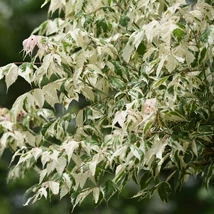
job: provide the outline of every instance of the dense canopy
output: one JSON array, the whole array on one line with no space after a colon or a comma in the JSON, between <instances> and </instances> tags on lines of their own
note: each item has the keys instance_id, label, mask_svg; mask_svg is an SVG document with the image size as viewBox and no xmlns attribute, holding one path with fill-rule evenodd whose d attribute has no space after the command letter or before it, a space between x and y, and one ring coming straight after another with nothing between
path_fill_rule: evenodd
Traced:
<instances>
[{"instance_id":1,"label":"dense canopy","mask_svg":"<svg viewBox=\"0 0 214 214\"><path fill-rule=\"evenodd\" d=\"M2 108L0 114L0 149L1 155L7 147L14 151L11 170L7 179L22 177L31 169L35 170L39 176L38 183L30 189L35 194L25 203L34 202L49 195L57 195L61 198L69 194L74 207L82 202L89 194L93 196L94 203L98 204L104 200L108 201L114 194L121 191L129 181L135 182L138 187L135 197L142 199L158 192L162 200L166 202L171 192L179 190L190 175L201 175L207 187L213 172L214 136L214 64L213 60L214 50L214 9L210 2L200 1L194 5L188 4L183 0L120 0L46 0L44 4L50 3L48 19L33 31L32 35L23 42L23 54L31 56L31 61L18 65L12 63L0 68L0 79L4 78L8 89L20 75L32 86L32 90L18 97L10 110ZM60 114L56 113L57 106L61 109ZM80 99L85 103L80 106ZM78 102L80 107L74 109Z\"/></svg>"}]
</instances>

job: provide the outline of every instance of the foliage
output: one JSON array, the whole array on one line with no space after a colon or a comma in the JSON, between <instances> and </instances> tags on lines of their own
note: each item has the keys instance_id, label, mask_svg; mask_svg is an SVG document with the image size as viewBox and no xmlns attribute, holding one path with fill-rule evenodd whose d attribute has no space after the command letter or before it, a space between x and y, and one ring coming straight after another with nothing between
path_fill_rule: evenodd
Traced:
<instances>
[{"instance_id":1,"label":"foliage","mask_svg":"<svg viewBox=\"0 0 214 214\"><path fill-rule=\"evenodd\" d=\"M1 139L0 149L1 155L7 147L14 151L11 170L7 179L14 179L25 176L30 169L34 169L39 175L39 182L30 189L35 194L25 203L34 202L43 197L47 198L52 195L58 195L62 198L69 193L73 208L84 201L87 196L92 195L95 204L100 204L103 200L107 201L116 193L121 191L131 179L139 188L134 196L143 199L158 192L162 200L167 202L171 192L179 190L191 175L201 175L207 187L213 172L214 91L213 77L214 67L213 57L214 43L214 10L211 4L200 1L191 9L191 5L187 5L181 0L139 0L125 1L107 0L89 1L77 0L46 0L43 6L50 2L49 11L49 19L36 28L28 39L23 41L24 56L28 54L32 57L30 62L25 62L19 66L13 63L0 68L0 79L4 78L8 89L20 75L32 86L32 90L18 97L11 110L1 109L0 123ZM78 101L83 94L88 104L77 110L69 110L73 102ZM60 104L63 108L63 115L55 115L55 107ZM161 176L162 171L169 172L167 177Z\"/></svg>"}]
</instances>

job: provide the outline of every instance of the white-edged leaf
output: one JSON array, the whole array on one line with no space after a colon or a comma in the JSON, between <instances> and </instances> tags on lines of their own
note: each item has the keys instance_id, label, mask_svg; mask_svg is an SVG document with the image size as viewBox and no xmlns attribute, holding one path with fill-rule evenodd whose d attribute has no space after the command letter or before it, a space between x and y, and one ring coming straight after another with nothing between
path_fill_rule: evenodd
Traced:
<instances>
[{"instance_id":1,"label":"white-edged leaf","mask_svg":"<svg viewBox=\"0 0 214 214\"><path fill-rule=\"evenodd\" d=\"M124 60L128 63L130 59L132 53L134 49L134 45L130 45L129 42L125 47L122 52L122 56Z\"/></svg>"},{"instance_id":2,"label":"white-edged leaf","mask_svg":"<svg viewBox=\"0 0 214 214\"><path fill-rule=\"evenodd\" d=\"M72 140L70 141L69 142L64 144L63 147L65 150L66 155L67 153L68 158L68 162L69 162L73 154L74 150L78 148L79 146L79 142Z\"/></svg>"},{"instance_id":3,"label":"white-edged leaf","mask_svg":"<svg viewBox=\"0 0 214 214\"><path fill-rule=\"evenodd\" d=\"M169 77L170 76L166 76L162 78L157 81L154 85L154 87L158 87L164 83L166 82L166 81Z\"/></svg>"},{"instance_id":4,"label":"white-edged leaf","mask_svg":"<svg viewBox=\"0 0 214 214\"><path fill-rule=\"evenodd\" d=\"M123 129L125 121L127 115L127 111L121 111L116 113L112 123L113 127L117 122Z\"/></svg>"},{"instance_id":5,"label":"white-edged leaf","mask_svg":"<svg viewBox=\"0 0 214 214\"><path fill-rule=\"evenodd\" d=\"M49 163L50 158L50 154L49 151L46 151L42 153L41 158L41 162L44 169L44 165L45 166L48 161Z\"/></svg>"},{"instance_id":6,"label":"white-edged leaf","mask_svg":"<svg viewBox=\"0 0 214 214\"><path fill-rule=\"evenodd\" d=\"M198 150L195 140L192 140L191 144L192 142L192 149L195 155L198 156Z\"/></svg>"},{"instance_id":7,"label":"white-edged leaf","mask_svg":"<svg viewBox=\"0 0 214 214\"><path fill-rule=\"evenodd\" d=\"M7 73L5 75L5 80L7 88L7 91L11 85L15 82L18 76L18 68L15 64L11 64L11 66Z\"/></svg>"},{"instance_id":8,"label":"white-edged leaf","mask_svg":"<svg viewBox=\"0 0 214 214\"><path fill-rule=\"evenodd\" d=\"M56 165L56 169L59 174L59 175L63 175L62 174L67 164L67 161L65 157L62 156L58 158L57 163L59 164Z\"/></svg>"},{"instance_id":9,"label":"white-edged leaf","mask_svg":"<svg viewBox=\"0 0 214 214\"><path fill-rule=\"evenodd\" d=\"M43 181L47 173L47 169L44 169L40 171L39 174L39 183L40 185Z\"/></svg>"},{"instance_id":10,"label":"white-edged leaf","mask_svg":"<svg viewBox=\"0 0 214 214\"><path fill-rule=\"evenodd\" d=\"M56 195L59 193L59 183L54 181L48 181L48 185L53 194Z\"/></svg>"},{"instance_id":11,"label":"white-edged leaf","mask_svg":"<svg viewBox=\"0 0 214 214\"><path fill-rule=\"evenodd\" d=\"M186 60L188 65L189 65L194 61L195 57L193 54L193 52L192 54L189 50L185 49Z\"/></svg>"},{"instance_id":12,"label":"white-edged leaf","mask_svg":"<svg viewBox=\"0 0 214 214\"><path fill-rule=\"evenodd\" d=\"M19 68L18 72L19 76L21 76L23 78L31 85L31 84L33 80L33 72L34 72L32 67L30 63L26 63L22 64Z\"/></svg>"},{"instance_id":13,"label":"white-edged leaf","mask_svg":"<svg viewBox=\"0 0 214 214\"><path fill-rule=\"evenodd\" d=\"M95 97L93 90L86 86L82 89L83 96L84 94L85 96L85 97L92 101L94 101Z\"/></svg>"},{"instance_id":14,"label":"white-edged leaf","mask_svg":"<svg viewBox=\"0 0 214 214\"><path fill-rule=\"evenodd\" d=\"M38 192L38 194L39 192L41 197L44 196L47 200L47 192L46 188L43 187L39 189Z\"/></svg>"},{"instance_id":15,"label":"white-edged leaf","mask_svg":"<svg viewBox=\"0 0 214 214\"><path fill-rule=\"evenodd\" d=\"M118 165L115 171L115 178L116 178L122 174L120 173L123 173L125 169L125 168L124 164L119 164L121 165Z\"/></svg>"},{"instance_id":16,"label":"white-edged leaf","mask_svg":"<svg viewBox=\"0 0 214 214\"><path fill-rule=\"evenodd\" d=\"M92 176L94 176L96 171L97 162L96 161L92 161L94 162L89 163L89 168L91 172Z\"/></svg>"},{"instance_id":17,"label":"white-edged leaf","mask_svg":"<svg viewBox=\"0 0 214 214\"><path fill-rule=\"evenodd\" d=\"M36 102L36 106L37 104L39 108L42 108L44 104L45 98L44 100L44 95L42 89L34 89L32 94Z\"/></svg>"},{"instance_id":18,"label":"white-edged leaf","mask_svg":"<svg viewBox=\"0 0 214 214\"><path fill-rule=\"evenodd\" d=\"M174 71L175 69L179 64L179 63L176 58L172 55L169 55L169 56L166 61L166 66L165 64L166 69L170 72Z\"/></svg>"},{"instance_id":19,"label":"white-edged leaf","mask_svg":"<svg viewBox=\"0 0 214 214\"><path fill-rule=\"evenodd\" d=\"M167 56L166 55L162 55L161 58L161 59L158 65L156 72L156 76L159 77L164 66L165 60L166 62Z\"/></svg>"},{"instance_id":20,"label":"white-edged leaf","mask_svg":"<svg viewBox=\"0 0 214 214\"><path fill-rule=\"evenodd\" d=\"M89 188L85 190L83 191L85 192L80 193L77 197L74 204L73 205L73 209L79 204L80 205L83 201L93 190L94 189Z\"/></svg>"},{"instance_id":21,"label":"white-edged leaf","mask_svg":"<svg viewBox=\"0 0 214 214\"><path fill-rule=\"evenodd\" d=\"M60 88L60 83L58 82L52 82L44 86L42 90L44 94L45 99L53 108L55 104L58 103L59 103L59 98L57 92Z\"/></svg>"},{"instance_id":22,"label":"white-edged leaf","mask_svg":"<svg viewBox=\"0 0 214 214\"><path fill-rule=\"evenodd\" d=\"M2 122L1 120L0 125L6 129L10 130L11 132L13 129L14 125L15 124L9 121L5 120L3 121Z\"/></svg>"},{"instance_id":23,"label":"white-edged leaf","mask_svg":"<svg viewBox=\"0 0 214 214\"><path fill-rule=\"evenodd\" d=\"M68 195L69 189L70 188L66 187L68 186L63 184L60 189L60 199L62 199L67 193Z\"/></svg>"},{"instance_id":24,"label":"white-edged leaf","mask_svg":"<svg viewBox=\"0 0 214 214\"><path fill-rule=\"evenodd\" d=\"M34 147L36 148L32 148L31 152L35 160L36 160L40 157L42 153L42 149L38 147Z\"/></svg>"},{"instance_id":25,"label":"white-edged leaf","mask_svg":"<svg viewBox=\"0 0 214 214\"><path fill-rule=\"evenodd\" d=\"M100 191L99 187L95 187L94 189L93 187L93 195L95 204L98 202L99 198Z\"/></svg>"}]
</instances>

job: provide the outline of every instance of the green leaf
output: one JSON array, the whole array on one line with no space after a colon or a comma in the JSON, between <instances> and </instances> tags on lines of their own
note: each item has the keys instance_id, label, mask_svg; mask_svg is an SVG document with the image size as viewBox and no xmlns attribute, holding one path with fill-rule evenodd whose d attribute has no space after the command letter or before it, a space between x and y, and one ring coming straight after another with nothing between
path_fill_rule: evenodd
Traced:
<instances>
[{"instance_id":1,"label":"green leaf","mask_svg":"<svg viewBox=\"0 0 214 214\"><path fill-rule=\"evenodd\" d=\"M125 84L121 79L122 78L116 77L110 77L110 84L111 84L113 88L117 89L121 89L125 88L126 85Z\"/></svg>"},{"instance_id":2,"label":"green leaf","mask_svg":"<svg viewBox=\"0 0 214 214\"><path fill-rule=\"evenodd\" d=\"M157 81L154 85L155 87L159 87L161 85L167 80L168 80L169 76L165 76L167 77L164 77Z\"/></svg>"},{"instance_id":3,"label":"green leaf","mask_svg":"<svg viewBox=\"0 0 214 214\"><path fill-rule=\"evenodd\" d=\"M179 42L182 40L185 34L184 30L180 29L182 28L177 28L175 29L174 29L172 33L173 35L177 40Z\"/></svg>"},{"instance_id":4,"label":"green leaf","mask_svg":"<svg viewBox=\"0 0 214 214\"><path fill-rule=\"evenodd\" d=\"M141 190L145 189L152 181L153 180L153 176L151 175L150 171L146 171L148 172L144 172L140 180L140 184Z\"/></svg>"},{"instance_id":5,"label":"green leaf","mask_svg":"<svg viewBox=\"0 0 214 214\"><path fill-rule=\"evenodd\" d=\"M149 131L152 126L153 122L153 120L149 120L149 118L145 123L143 130L144 135Z\"/></svg>"},{"instance_id":6,"label":"green leaf","mask_svg":"<svg viewBox=\"0 0 214 214\"><path fill-rule=\"evenodd\" d=\"M205 46L200 53L199 63L201 63L205 57L207 52L207 48Z\"/></svg>"},{"instance_id":7,"label":"green leaf","mask_svg":"<svg viewBox=\"0 0 214 214\"><path fill-rule=\"evenodd\" d=\"M212 135L213 133L213 126L209 125L201 125L198 127L198 131L200 134L207 135Z\"/></svg>"},{"instance_id":8,"label":"green leaf","mask_svg":"<svg viewBox=\"0 0 214 214\"><path fill-rule=\"evenodd\" d=\"M211 32L212 32L211 29L210 25L209 27L207 27L205 31L201 34L200 39L200 41L205 42L203 43L207 42Z\"/></svg>"},{"instance_id":9,"label":"green leaf","mask_svg":"<svg viewBox=\"0 0 214 214\"><path fill-rule=\"evenodd\" d=\"M117 187L115 183L110 180L109 180L107 181L106 181L103 187L104 197L104 199L108 202L113 195L117 192Z\"/></svg>"},{"instance_id":10,"label":"green leaf","mask_svg":"<svg viewBox=\"0 0 214 214\"><path fill-rule=\"evenodd\" d=\"M145 42L141 42L138 47L137 49L137 53L142 56L146 53L147 49L145 44L143 43Z\"/></svg>"},{"instance_id":11,"label":"green leaf","mask_svg":"<svg viewBox=\"0 0 214 214\"><path fill-rule=\"evenodd\" d=\"M85 18L85 21L83 26L85 27L83 28L86 28L93 23L93 18L91 16L87 15Z\"/></svg>"},{"instance_id":12,"label":"green leaf","mask_svg":"<svg viewBox=\"0 0 214 214\"><path fill-rule=\"evenodd\" d=\"M100 34L104 33L108 31L108 24L107 24L105 19L104 18L99 20L95 23L96 25L97 35L99 38Z\"/></svg>"},{"instance_id":13,"label":"green leaf","mask_svg":"<svg viewBox=\"0 0 214 214\"><path fill-rule=\"evenodd\" d=\"M159 185L158 190L158 192L160 197L162 201L167 203L169 198L169 196L171 192L171 185L167 182L163 182Z\"/></svg>"},{"instance_id":14,"label":"green leaf","mask_svg":"<svg viewBox=\"0 0 214 214\"><path fill-rule=\"evenodd\" d=\"M120 18L119 23L121 26L126 27L127 27L129 22L130 22L130 18L128 16L124 15L123 14Z\"/></svg>"},{"instance_id":15,"label":"green leaf","mask_svg":"<svg viewBox=\"0 0 214 214\"><path fill-rule=\"evenodd\" d=\"M213 163L212 163L209 165L205 166L204 173L203 177L204 175L204 181L203 182L206 188L208 189L210 181L211 177L212 179L213 173Z\"/></svg>"}]
</instances>

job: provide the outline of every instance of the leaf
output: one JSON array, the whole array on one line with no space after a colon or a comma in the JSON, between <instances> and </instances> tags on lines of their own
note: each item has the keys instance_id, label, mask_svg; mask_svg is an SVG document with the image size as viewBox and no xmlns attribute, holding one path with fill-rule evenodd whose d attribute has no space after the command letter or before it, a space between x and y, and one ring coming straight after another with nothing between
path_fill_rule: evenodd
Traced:
<instances>
[{"instance_id":1,"label":"leaf","mask_svg":"<svg viewBox=\"0 0 214 214\"><path fill-rule=\"evenodd\" d=\"M87 171L83 173L79 172L81 173L74 173L73 171L72 175L75 181L75 185L76 184L74 188L76 191L78 188L79 187L82 189L85 185L86 182L89 177L89 175L90 175L88 171Z\"/></svg>"},{"instance_id":2,"label":"leaf","mask_svg":"<svg viewBox=\"0 0 214 214\"><path fill-rule=\"evenodd\" d=\"M213 126L209 125L201 125L198 127L198 131L200 134L207 135L212 135L213 133Z\"/></svg>"},{"instance_id":3,"label":"leaf","mask_svg":"<svg viewBox=\"0 0 214 214\"><path fill-rule=\"evenodd\" d=\"M54 181L48 181L48 185L54 195L57 195L59 192L59 183Z\"/></svg>"},{"instance_id":4,"label":"leaf","mask_svg":"<svg viewBox=\"0 0 214 214\"><path fill-rule=\"evenodd\" d=\"M186 118L184 116L180 111L176 110L175 111L163 112L163 115L162 113L160 114L164 117L162 118L169 121L186 121Z\"/></svg>"},{"instance_id":5,"label":"leaf","mask_svg":"<svg viewBox=\"0 0 214 214\"><path fill-rule=\"evenodd\" d=\"M122 51L122 56L124 60L128 63L130 59L132 53L134 49L134 45L129 44L129 42L128 42L124 49Z\"/></svg>"},{"instance_id":6,"label":"leaf","mask_svg":"<svg viewBox=\"0 0 214 214\"><path fill-rule=\"evenodd\" d=\"M145 171L147 172L144 172L140 180L140 184L141 190L145 189L151 182L153 180L153 176L151 175L150 171Z\"/></svg>"},{"instance_id":7,"label":"leaf","mask_svg":"<svg viewBox=\"0 0 214 214\"><path fill-rule=\"evenodd\" d=\"M65 157L62 156L58 158L57 162L56 169L59 174L59 175L63 175L62 174L67 164L67 161Z\"/></svg>"},{"instance_id":8,"label":"leaf","mask_svg":"<svg viewBox=\"0 0 214 214\"><path fill-rule=\"evenodd\" d=\"M44 104L45 101L44 96L42 89L34 89L32 94L36 102L36 105L39 107L37 108L42 108Z\"/></svg>"},{"instance_id":9,"label":"leaf","mask_svg":"<svg viewBox=\"0 0 214 214\"><path fill-rule=\"evenodd\" d=\"M74 204L73 205L73 209L79 204L80 205L83 201L93 190L94 189L89 188L87 189L86 189L77 196Z\"/></svg>"},{"instance_id":10,"label":"leaf","mask_svg":"<svg viewBox=\"0 0 214 214\"><path fill-rule=\"evenodd\" d=\"M102 33L107 32L108 28L108 26L105 19L103 18L98 20L97 20L95 24L96 24L96 28L97 36L98 38Z\"/></svg>"},{"instance_id":11,"label":"leaf","mask_svg":"<svg viewBox=\"0 0 214 214\"><path fill-rule=\"evenodd\" d=\"M137 49L137 53L142 56L146 53L146 49L147 49L145 44L142 42L141 42Z\"/></svg>"},{"instance_id":12,"label":"leaf","mask_svg":"<svg viewBox=\"0 0 214 214\"><path fill-rule=\"evenodd\" d=\"M112 123L113 127L117 122L123 129L125 121L127 115L127 111L120 111L122 112L118 112L116 113Z\"/></svg>"},{"instance_id":13,"label":"leaf","mask_svg":"<svg viewBox=\"0 0 214 214\"><path fill-rule=\"evenodd\" d=\"M145 136L146 134L150 129L152 127L153 121L151 120L147 120L145 123L144 127L143 128L143 132Z\"/></svg>"},{"instance_id":14,"label":"leaf","mask_svg":"<svg viewBox=\"0 0 214 214\"><path fill-rule=\"evenodd\" d=\"M204 173L204 181L203 182L205 186L207 189L208 190L211 177L212 179L213 173L213 164L205 166Z\"/></svg>"},{"instance_id":15,"label":"leaf","mask_svg":"<svg viewBox=\"0 0 214 214\"><path fill-rule=\"evenodd\" d=\"M201 64L201 63L204 59L206 55L207 51L207 49L205 46L200 53L199 63Z\"/></svg>"},{"instance_id":16,"label":"leaf","mask_svg":"<svg viewBox=\"0 0 214 214\"><path fill-rule=\"evenodd\" d=\"M7 91L11 85L15 82L18 76L18 68L15 64L11 64L11 65L8 71L5 75L5 80L7 88ZM4 73L4 70L3 71Z\"/></svg>"},{"instance_id":17,"label":"leaf","mask_svg":"<svg viewBox=\"0 0 214 214\"><path fill-rule=\"evenodd\" d=\"M205 42L203 43L207 42L210 35L212 31L210 26L208 27L207 27L203 33L202 33L200 37L200 41Z\"/></svg>"},{"instance_id":18,"label":"leaf","mask_svg":"<svg viewBox=\"0 0 214 214\"><path fill-rule=\"evenodd\" d=\"M185 49L186 59L188 65L190 65L195 59L195 57L189 50Z\"/></svg>"},{"instance_id":19,"label":"leaf","mask_svg":"<svg viewBox=\"0 0 214 214\"><path fill-rule=\"evenodd\" d=\"M167 56L166 55L162 55L160 58L160 61L157 68L156 72L156 76L159 77L161 74L161 72L163 68L165 62L167 58Z\"/></svg>"},{"instance_id":20,"label":"leaf","mask_svg":"<svg viewBox=\"0 0 214 214\"><path fill-rule=\"evenodd\" d=\"M45 2L40 6L43 7L50 1L52 0L45 0Z\"/></svg>"},{"instance_id":21,"label":"leaf","mask_svg":"<svg viewBox=\"0 0 214 214\"><path fill-rule=\"evenodd\" d=\"M79 110L78 114L77 112L76 122L76 126L81 127L83 127L83 110Z\"/></svg>"},{"instance_id":22,"label":"leaf","mask_svg":"<svg viewBox=\"0 0 214 214\"><path fill-rule=\"evenodd\" d=\"M18 74L23 78L31 85L33 81L33 74L34 70L33 72L33 67L31 63L23 63L23 64L19 66Z\"/></svg>"},{"instance_id":23,"label":"leaf","mask_svg":"<svg viewBox=\"0 0 214 214\"><path fill-rule=\"evenodd\" d=\"M65 195L69 193L69 189L66 185L62 185L62 187L60 189L60 199L62 199Z\"/></svg>"},{"instance_id":24,"label":"leaf","mask_svg":"<svg viewBox=\"0 0 214 214\"><path fill-rule=\"evenodd\" d=\"M86 86L85 86L83 90L82 91L84 96L85 94L85 97L92 101L94 101L95 97L93 90Z\"/></svg>"},{"instance_id":25,"label":"leaf","mask_svg":"<svg viewBox=\"0 0 214 214\"><path fill-rule=\"evenodd\" d=\"M22 44L23 46L23 50L27 56L27 54L33 55L32 54L34 49L36 45L38 45L40 41L41 37L42 36L32 35L31 36L24 40Z\"/></svg>"},{"instance_id":26,"label":"leaf","mask_svg":"<svg viewBox=\"0 0 214 214\"><path fill-rule=\"evenodd\" d=\"M170 72L174 71L175 69L179 64L179 63L175 57L174 56L170 54L167 59L166 62L166 66L165 64L166 69Z\"/></svg>"},{"instance_id":27,"label":"leaf","mask_svg":"<svg viewBox=\"0 0 214 214\"><path fill-rule=\"evenodd\" d=\"M50 1L49 12L51 12L53 14L56 10L60 8L61 6L66 4L65 0L57 0L51 1L53 0ZM46 2L41 6L43 7L46 3Z\"/></svg>"},{"instance_id":28,"label":"leaf","mask_svg":"<svg viewBox=\"0 0 214 214\"><path fill-rule=\"evenodd\" d=\"M47 200L47 192L46 188L43 187L39 189L38 192L40 195L40 197L44 196Z\"/></svg>"},{"instance_id":29,"label":"leaf","mask_svg":"<svg viewBox=\"0 0 214 214\"><path fill-rule=\"evenodd\" d=\"M89 163L89 168L91 172L92 176L95 176L96 169L97 165L97 161L92 161L94 162Z\"/></svg>"},{"instance_id":30,"label":"leaf","mask_svg":"<svg viewBox=\"0 0 214 214\"><path fill-rule=\"evenodd\" d=\"M162 201L167 203L169 198L169 196L171 192L171 187L169 183L167 182L162 182L158 187L158 192L160 197Z\"/></svg>"},{"instance_id":31,"label":"leaf","mask_svg":"<svg viewBox=\"0 0 214 214\"><path fill-rule=\"evenodd\" d=\"M175 28L177 29L174 29L172 33L173 35L177 40L179 42L182 40L185 34L183 29L179 28Z\"/></svg>"},{"instance_id":32,"label":"leaf","mask_svg":"<svg viewBox=\"0 0 214 214\"><path fill-rule=\"evenodd\" d=\"M117 187L115 183L114 184L111 180L107 180L109 181L106 181L103 187L104 197L104 199L108 202L113 195L117 192Z\"/></svg>"},{"instance_id":33,"label":"leaf","mask_svg":"<svg viewBox=\"0 0 214 214\"><path fill-rule=\"evenodd\" d=\"M56 81L57 82L52 82L44 86L42 90L46 101L48 103L54 108L54 105L57 103L59 103L59 98L57 92L60 88L60 83Z\"/></svg>"},{"instance_id":34,"label":"leaf","mask_svg":"<svg viewBox=\"0 0 214 214\"><path fill-rule=\"evenodd\" d=\"M68 142L63 144L63 148L65 149L65 153L67 154L68 158L68 162L70 162L70 160L73 154L74 150L78 148L79 146L79 142L72 140L68 139Z\"/></svg>"},{"instance_id":35,"label":"leaf","mask_svg":"<svg viewBox=\"0 0 214 214\"><path fill-rule=\"evenodd\" d=\"M154 85L156 87L158 87L168 80L169 76L166 76L157 81Z\"/></svg>"},{"instance_id":36,"label":"leaf","mask_svg":"<svg viewBox=\"0 0 214 214\"><path fill-rule=\"evenodd\" d=\"M36 161L37 161L37 159L41 156L42 152L42 149L38 147L36 147L31 150L33 156Z\"/></svg>"},{"instance_id":37,"label":"leaf","mask_svg":"<svg viewBox=\"0 0 214 214\"><path fill-rule=\"evenodd\" d=\"M95 187L94 189L93 187L93 195L95 204L97 204L99 200L99 197L100 191L99 187Z\"/></svg>"},{"instance_id":38,"label":"leaf","mask_svg":"<svg viewBox=\"0 0 214 214\"><path fill-rule=\"evenodd\" d=\"M127 27L129 22L130 22L130 18L128 16L124 15L123 14L120 18L119 23L121 26L126 27Z\"/></svg>"},{"instance_id":39,"label":"leaf","mask_svg":"<svg viewBox=\"0 0 214 214\"><path fill-rule=\"evenodd\" d=\"M39 174L39 184L41 184L45 177L47 173L47 171L48 170L44 169L40 171Z\"/></svg>"},{"instance_id":40,"label":"leaf","mask_svg":"<svg viewBox=\"0 0 214 214\"><path fill-rule=\"evenodd\" d=\"M115 171L115 176L114 181L117 183L120 178L123 174L125 170L125 168L124 164L119 164L121 165L118 165Z\"/></svg>"}]
</instances>

